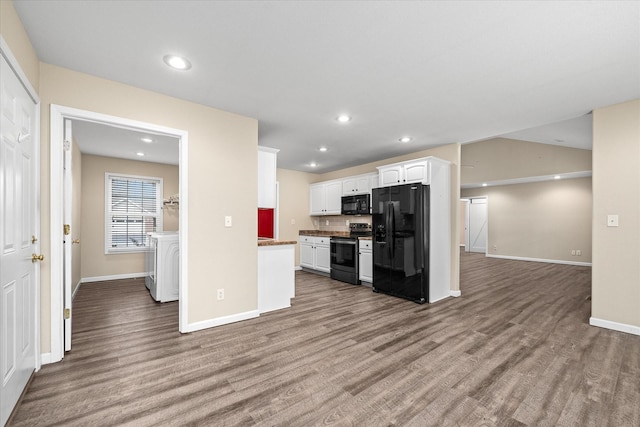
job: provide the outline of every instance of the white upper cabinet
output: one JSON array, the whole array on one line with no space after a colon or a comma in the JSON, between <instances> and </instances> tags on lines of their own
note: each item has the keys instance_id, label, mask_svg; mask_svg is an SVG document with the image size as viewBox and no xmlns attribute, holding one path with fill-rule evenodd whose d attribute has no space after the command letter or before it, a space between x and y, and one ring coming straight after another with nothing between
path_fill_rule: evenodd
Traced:
<instances>
[{"instance_id":1,"label":"white upper cabinet","mask_svg":"<svg viewBox=\"0 0 640 427\"><path fill-rule=\"evenodd\" d=\"M310 185L310 216L329 215L340 215L341 211L342 181L340 180L336 180L334 181L330 181L318 183Z\"/></svg>"},{"instance_id":2,"label":"white upper cabinet","mask_svg":"<svg viewBox=\"0 0 640 427\"><path fill-rule=\"evenodd\" d=\"M403 178L403 170L402 166L396 165L390 166L379 167L379 184L381 187L395 185L401 183Z\"/></svg>"},{"instance_id":3,"label":"white upper cabinet","mask_svg":"<svg viewBox=\"0 0 640 427\"><path fill-rule=\"evenodd\" d=\"M429 158L424 158L415 160L378 167L379 173L379 184L381 187L408 183L419 183L430 184L430 167Z\"/></svg>"},{"instance_id":4,"label":"white upper cabinet","mask_svg":"<svg viewBox=\"0 0 640 427\"><path fill-rule=\"evenodd\" d=\"M277 153L279 150L267 147L258 146L258 207L263 208L276 208L276 177Z\"/></svg>"},{"instance_id":5,"label":"white upper cabinet","mask_svg":"<svg viewBox=\"0 0 640 427\"><path fill-rule=\"evenodd\" d=\"M354 176L346 178L342 180L342 193L344 196L369 193L371 190L371 177L377 174L364 174L362 175Z\"/></svg>"},{"instance_id":6,"label":"white upper cabinet","mask_svg":"<svg viewBox=\"0 0 640 427\"><path fill-rule=\"evenodd\" d=\"M405 163L403 168L404 176L404 182L409 183L415 183L419 182L423 183L428 184L429 176L429 162L424 160L418 161L413 161Z\"/></svg>"}]
</instances>

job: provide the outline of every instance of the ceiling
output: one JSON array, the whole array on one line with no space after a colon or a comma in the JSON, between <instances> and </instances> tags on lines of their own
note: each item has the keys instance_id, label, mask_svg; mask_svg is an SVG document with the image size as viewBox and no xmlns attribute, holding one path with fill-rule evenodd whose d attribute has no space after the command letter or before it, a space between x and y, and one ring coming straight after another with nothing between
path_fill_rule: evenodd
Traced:
<instances>
[{"instance_id":1,"label":"ceiling","mask_svg":"<svg viewBox=\"0 0 640 427\"><path fill-rule=\"evenodd\" d=\"M72 120L72 129L73 137L82 153L87 154L166 164L179 165L179 139L163 135L152 134L93 122L78 120Z\"/></svg>"},{"instance_id":2,"label":"ceiling","mask_svg":"<svg viewBox=\"0 0 640 427\"><path fill-rule=\"evenodd\" d=\"M456 142L465 143L501 136L590 149L590 110L640 97L640 1L537 2L333 1L125 1L14 0L15 7L41 61L259 119L259 145L279 148L278 167L311 172L325 172ZM165 54L184 54L194 66L186 72L167 68L162 59ZM342 113L353 118L344 125L335 119ZM413 141L402 144L398 138L408 135ZM329 149L324 153L317 151L322 145Z\"/></svg>"}]
</instances>

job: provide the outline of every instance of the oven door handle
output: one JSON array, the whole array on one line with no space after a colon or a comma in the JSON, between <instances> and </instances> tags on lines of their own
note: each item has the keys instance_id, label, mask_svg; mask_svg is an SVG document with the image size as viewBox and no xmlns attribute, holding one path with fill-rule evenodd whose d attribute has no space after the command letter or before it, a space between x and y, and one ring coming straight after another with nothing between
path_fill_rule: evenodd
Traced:
<instances>
[{"instance_id":1,"label":"oven door handle","mask_svg":"<svg viewBox=\"0 0 640 427\"><path fill-rule=\"evenodd\" d=\"M331 241L332 243L343 244L356 245L356 242L351 240L333 240Z\"/></svg>"}]
</instances>

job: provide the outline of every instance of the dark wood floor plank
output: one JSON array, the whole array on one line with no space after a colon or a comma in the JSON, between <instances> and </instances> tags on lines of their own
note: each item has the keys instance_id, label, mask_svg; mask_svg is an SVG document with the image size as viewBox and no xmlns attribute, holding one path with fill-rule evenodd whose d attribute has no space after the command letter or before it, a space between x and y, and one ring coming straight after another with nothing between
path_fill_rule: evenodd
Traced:
<instances>
[{"instance_id":1,"label":"dark wood floor plank","mask_svg":"<svg viewBox=\"0 0 640 427\"><path fill-rule=\"evenodd\" d=\"M61 363L44 366L36 375L13 419L13 426L95 425L160 426L188 425L201 426L515 426L640 426L640 337L589 326L591 268L487 258L481 255L461 253L461 297L423 305L372 292L370 288L347 284L304 272L296 272L296 296L290 309L276 311L254 319L184 335L178 332L178 304L153 302L141 279L83 284L74 302L73 348Z\"/></svg>"}]
</instances>

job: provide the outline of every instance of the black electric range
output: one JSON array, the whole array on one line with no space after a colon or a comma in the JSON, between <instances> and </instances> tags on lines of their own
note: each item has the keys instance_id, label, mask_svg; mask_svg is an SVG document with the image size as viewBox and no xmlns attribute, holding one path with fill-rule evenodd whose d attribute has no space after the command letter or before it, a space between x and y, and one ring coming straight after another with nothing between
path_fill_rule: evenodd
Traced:
<instances>
[{"instance_id":1,"label":"black electric range","mask_svg":"<svg viewBox=\"0 0 640 427\"><path fill-rule=\"evenodd\" d=\"M359 276L358 261L359 252L358 243L358 238L372 235L371 225L366 223L351 223L349 236L332 236L330 240L331 270L330 276L333 279L353 284L360 284Z\"/></svg>"}]
</instances>

